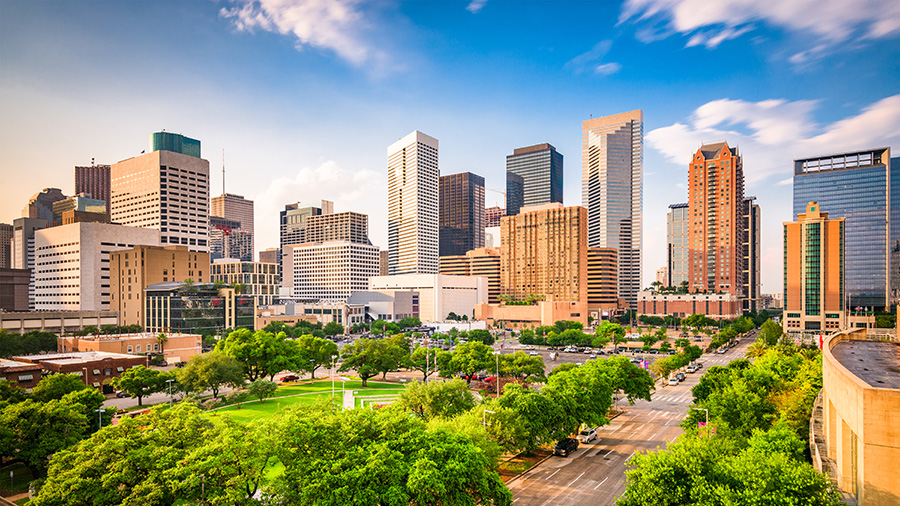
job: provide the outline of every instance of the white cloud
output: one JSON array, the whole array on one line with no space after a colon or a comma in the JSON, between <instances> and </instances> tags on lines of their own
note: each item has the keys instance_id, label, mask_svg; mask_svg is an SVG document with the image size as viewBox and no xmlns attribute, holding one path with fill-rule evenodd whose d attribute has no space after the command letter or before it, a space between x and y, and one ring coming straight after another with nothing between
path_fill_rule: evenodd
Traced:
<instances>
[{"instance_id":1,"label":"white cloud","mask_svg":"<svg viewBox=\"0 0 900 506\"><path fill-rule=\"evenodd\" d=\"M603 63L603 60L609 51L612 45L612 40L604 40L597 43L592 49L573 58L564 65L565 68L577 74L591 72L597 75L607 76L617 73L622 67L620 63L610 62Z\"/></svg>"},{"instance_id":2,"label":"white cloud","mask_svg":"<svg viewBox=\"0 0 900 506\"><path fill-rule=\"evenodd\" d=\"M727 140L730 146L738 146L744 158L745 178L749 185L775 175L783 176L792 172L791 159L848 150L896 145L900 144L900 95L895 95L881 100L867 107L857 115L825 125L816 124L812 116L817 104L813 101L764 100L759 102L725 99L713 101L699 107L688 120L652 130L645 136L649 146L659 152L670 161L682 167L701 143Z\"/></svg>"},{"instance_id":3,"label":"white cloud","mask_svg":"<svg viewBox=\"0 0 900 506\"><path fill-rule=\"evenodd\" d=\"M231 20L237 29L243 31L251 31L255 28L296 37L298 50L308 46L332 50L343 59L357 66L386 58L385 53L366 41L365 37L371 28L359 7L360 0L231 0L233 7L220 9L220 16Z\"/></svg>"},{"instance_id":4,"label":"white cloud","mask_svg":"<svg viewBox=\"0 0 900 506\"><path fill-rule=\"evenodd\" d=\"M271 180L266 189L253 197L256 216L276 216L284 209L284 205L297 202L307 205L318 205L322 199L334 202L334 212L354 211L369 215L370 239L376 245L386 248L386 244L379 244L380 233L372 227L387 223L386 208L386 176L381 173L366 169L353 172L340 167L333 161L326 161L315 167L303 167L292 177L279 177ZM275 245L279 243L278 230L272 227L258 229L256 243L260 245Z\"/></svg>"},{"instance_id":5,"label":"white cloud","mask_svg":"<svg viewBox=\"0 0 900 506\"><path fill-rule=\"evenodd\" d=\"M623 67L618 63L613 62L601 64L596 66L594 70L595 74L603 75L605 76L614 74L618 72Z\"/></svg>"},{"instance_id":6,"label":"white cloud","mask_svg":"<svg viewBox=\"0 0 900 506\"><path fill-rule=\"evenodd\" d=\"M620 15L620 23L634 19L638 21L665 26L660 30L639 29L639 38L645 41L662 38L663 34L679 33L690 37L687 46L704 45L712 49L725 40L736 38L753 29L753 23L762 22L789 30L813 34L820 41L831 45L851 40L880 38L900 34L900 3L896 0L783 0L627 0ZM795 57L802 59L812 55L805 52Z\"/></svg>"},{"instance_id":7,"label":"white cloud","mask_svg":"<svg viewBox=\"0 0 900 506\"><path fill-rule=\"evenodd\" d=\"M484 7L488 0L473 0L467 5L466 9L474 14L478 13Z\"/></svg>"}]
</instances>

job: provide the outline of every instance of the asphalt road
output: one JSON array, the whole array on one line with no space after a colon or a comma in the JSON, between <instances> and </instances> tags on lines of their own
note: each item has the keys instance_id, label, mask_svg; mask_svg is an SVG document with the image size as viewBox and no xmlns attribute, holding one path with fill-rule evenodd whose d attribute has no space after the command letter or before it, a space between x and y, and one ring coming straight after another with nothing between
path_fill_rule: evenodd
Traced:
<instances>
[{"instance_id":1,"label":"asphalt road","mask_svg":"<svg viewBox=\"0 0 900 506\"><path fill-rule=\"evenodd\" d=\"M747 345L756 337L749 337L724 354L706 354L699 359L705 366L697 373L687 374L687 379L676 386L658 386L650 401L639 401L633 406L627 406L624 413L615 418L611 423L598 429L598 438L591 443L583 444L569 457L550 457L517 480L509 484L516 506L561 505L586 505L597 506L612 505L625 491L625 463L635 452L663 448L683 432L678 425L685 415L692 401L691 388L698 383L701 374L714 365L725 365L735 359L743 358Z\"/></svg>"}]
</instances>

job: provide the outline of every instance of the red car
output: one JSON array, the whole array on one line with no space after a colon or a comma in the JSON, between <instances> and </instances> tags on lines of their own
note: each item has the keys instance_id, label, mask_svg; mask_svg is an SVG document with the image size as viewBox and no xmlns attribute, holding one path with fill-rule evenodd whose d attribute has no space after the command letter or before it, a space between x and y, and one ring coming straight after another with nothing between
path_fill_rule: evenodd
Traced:
<instances>
[{"instance_id":1,"label":"red car","mask_svg":"<svg viewBox=\"0 0 900 506\"><path fill-rule=\"evenodd\" d=\"M281 378L281 382L286 382L297 381L300 379L299 376L295 375L287 375Z\"/></svg>"}]
</instances>

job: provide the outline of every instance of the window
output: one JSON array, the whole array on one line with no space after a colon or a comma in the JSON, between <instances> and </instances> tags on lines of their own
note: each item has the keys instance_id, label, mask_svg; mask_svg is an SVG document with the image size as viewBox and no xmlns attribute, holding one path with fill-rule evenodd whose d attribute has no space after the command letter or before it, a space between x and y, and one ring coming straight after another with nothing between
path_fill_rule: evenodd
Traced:
<instances>
[{"instance_id":1,"label":"window","mask_svg":"<svg viewBox=\"0 0 900 506\"><path fill-rule=\"evenodd\" d=\"M136 353L140 353L141 351L141 345L136 345Z\"/></svg>"},{"instance_id":2,"label":"window","mask_svg":"<svg viewBox=\"0 0 900 506\"><path fill-rule=\"evenodd\" d=\"M127 352L130 353L134 352L133 351L133 349L131 345L130 344L127 348ZM118 372L121 372L121 368L119 368L120 371Z\"/></svg>"},{"instance_id":3,"label":"window","mask_svg":"<svg viewBox=\"0 0 900 506\"><path fill-rule=\"evenodd\" d=\"M32 374L29 374L25 375L19 375L18 377L18 381L22 382L25 381L29 381L33 380L33 376Z\"/></svg>"}]
</instances>

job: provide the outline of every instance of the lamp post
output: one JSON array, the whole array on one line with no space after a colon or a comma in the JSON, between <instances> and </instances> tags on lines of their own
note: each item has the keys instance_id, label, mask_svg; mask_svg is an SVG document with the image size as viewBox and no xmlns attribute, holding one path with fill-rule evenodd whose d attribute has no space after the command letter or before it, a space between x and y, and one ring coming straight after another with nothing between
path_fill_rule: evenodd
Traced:
<instances>
[{"instance_id":1,"label":"lamp post","mask_svg":"<svg viewBox=\"0 0 900 506\"><path fill-rule=\"evenodd\" d=\"M332 403L335 395L335 364L337 356L338 355L332 355L332 366L331 370L332 382Z\"/></svg>"},{"instance_id":2,"label":"lamp post","mask_svg":"<svg viewBox=\"0 0 900 506\"><path fill-rule=\"evenodd\" d=\"M100 408L95 410L98 414L98 431L103 428L102 427L102 413L105 413L106 409Z\"/></svg>"},{"instance_id":3,"label":"lamp post","mask_svg":"<svg viewBox=\"0 0 900 506\"><path fill-rule=\"evenodd\" d=\"M166 380L168 390L169 400L169 404L170 408L172 404L172 395L171 388L172 382L176 381L175 380L171 378Z\"/></svg>"},{"instance_id":4,"label":"lamp post","mask_svg":"<svg viewBox=\"0 0 900 506\"><path fill-rule=\"evenodd\" d=\"M500 389L499 368L499 357L500 353L499 352L495 352L496 364L496 374L495 379L497 387L497 396L499 399L500 395Z\"/></svg>"}]
</instances>

